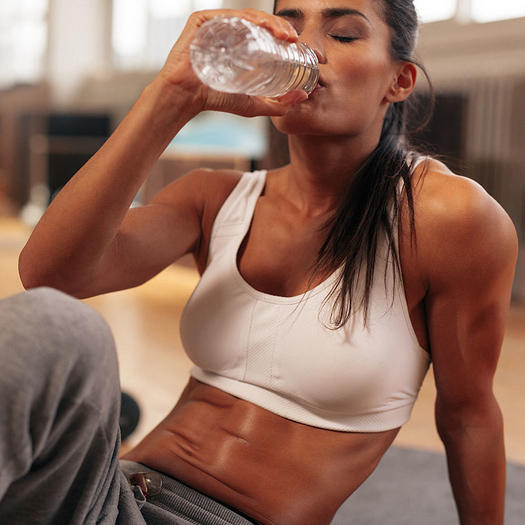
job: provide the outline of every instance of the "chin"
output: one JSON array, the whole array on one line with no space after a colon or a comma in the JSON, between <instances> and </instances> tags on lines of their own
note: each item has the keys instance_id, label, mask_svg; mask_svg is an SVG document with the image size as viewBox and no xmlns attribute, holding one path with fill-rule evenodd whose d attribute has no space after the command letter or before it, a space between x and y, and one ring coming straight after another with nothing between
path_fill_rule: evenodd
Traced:
<instances>
[{"instance_id":1,"label":"chin","mask_svg":"<svg viewBox=\"0 0 525 525\"><path fill-rule=\"evenodd\" d=\"M332 135L351 134L348 128L348 124L340 129L335 122L326 117L320 119L290 111L287 115L279 117L271 117L272 123L279 132L289 135L318 135L327 136Z\"/></svg>"}]
</instances>

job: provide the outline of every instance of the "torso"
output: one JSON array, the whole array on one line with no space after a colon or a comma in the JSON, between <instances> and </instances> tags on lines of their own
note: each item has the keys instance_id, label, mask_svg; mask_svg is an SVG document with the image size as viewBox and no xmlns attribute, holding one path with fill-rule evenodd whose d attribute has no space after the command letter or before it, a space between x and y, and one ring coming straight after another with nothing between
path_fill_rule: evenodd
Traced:
<instances>
[{"instance_id":1,"label":"torso","mask_svg":"<svg viewBox=\"0 0 525 525\"><path fill-rule=\"evenodd\" d=\"M370 433L339 432L312 427L291 421L192 378L174 409L126 458L143 463L168 474L235 508L260 523L267 525L327 525L342 502L370 475L400 429ZM295 296L318 284L327 276L320 276L318 282L307 283L305 276L323 240L321 234L316 232L322 221L313 218L309 224L295 222L281 205L263 197L258 202L249 232L239 250L237 264L243 278L256 289L276 295ZM411 321L421 346L428 348L423 303L425 290L410 248L408 228L401 228L400 249L405 290ZM203 247L208 244L214 216L213 212L203 220ZM206 253L196 256L200 272L205 269ZM215 213L224 199L219 198ZM402 227L407 218L402 215Z\"/></svg>"},{"instance_id":2,"label":"torso","mask_svg":"<svg viewBox=\"0 0 525 525\"><path fill-rule=\"evenodd\" d=\"M329 523L337 509L344 501L370 474L397 434L397 429L378 433L358 433L336 432L303 425L278 416L249 402L236 398L213 387L200 383L192 378L176 406L163 422L125 458L145 464L174 477L220 501L232 506L259 523L267 525L325 525Z\"/></svg>"}]
</instances>

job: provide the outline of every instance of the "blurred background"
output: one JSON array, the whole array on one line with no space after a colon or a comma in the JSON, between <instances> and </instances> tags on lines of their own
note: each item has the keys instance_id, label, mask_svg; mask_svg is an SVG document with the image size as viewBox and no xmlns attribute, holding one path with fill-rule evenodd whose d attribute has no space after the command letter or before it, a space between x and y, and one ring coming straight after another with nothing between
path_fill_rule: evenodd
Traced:
<instances>
[{"instance_id":1,"label":"blurred background","mask_svg":"<svg viewBox=\"0 0 525 525\"><path fill-rule=\"evenodd\" d=\"M0 0L0 273L0 298L22 290L16 268L17 254L52 197L100 146L155 75L192 11L220 7L252 7L270 11L273 0ZM436 110L428 129L414 138L444 159L456 172L479 181L513 218L521 240L525 235L525 1L519 0L420 0L416 2L422 23L417 56L425 63L436 90ZM186 258L140 288L88 300L106 317L114 332L120 355L123 387L138 399L144 416L134 437L135 441L165 415L184 386L190 365L181 348L177 325L180 313L199 276ZM245 119L208 111L194 119L167 148L136 199L146 203L162 186L196 166L230 167L244 170L276 166L286 160L286 143L265 118ZM513 300L496 387L507 425L507 448L510 459L525 464L525 426L523 415L525 360L525 250L522 246L513 289ZM433 426L433 383L429 373L411 421L398 437L399 444L431 450L443 450ZM423 81L418 89L424 98L427 87Z\"/></svg>"}]
</instances>

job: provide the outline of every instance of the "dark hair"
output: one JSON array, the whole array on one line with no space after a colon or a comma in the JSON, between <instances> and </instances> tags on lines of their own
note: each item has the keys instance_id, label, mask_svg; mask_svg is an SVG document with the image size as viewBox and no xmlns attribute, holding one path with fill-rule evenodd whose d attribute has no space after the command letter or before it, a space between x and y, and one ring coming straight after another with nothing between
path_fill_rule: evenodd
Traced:
<instances>
[{"instance_id":1,"label":"dark hair","mask_svg":"<svg viewBox=\"0 0 525 525\"><path fill-rule=\"evenodd\" d=\"M391 104L386 113L379 142L373 152L355 175L340 206L323 228L328 230L328 235L313 266L309 285L319 273L326 275L341 267L341 272L324 303L336 298L330 317L331 328L338 329L347 323L356 305L364 310L364 321L366 325L371 286L373 282L378 243L382 236L386 236L388 249L386 254L385 283L389 266L393 269L394 283L401 278L401 267L395 230L398 225L401 198L397 190L401 179L403 180L409 211L411 242L415 242L414 206L411 179L415 159L420 155L409 145L407 125L410 107L417 104L412 94L407 100ZM391 29L391 51L393 59L415 64L422 70L430 86L431 102L427 118L417 131L426 125L432 113L434 96L431 82L425 69L414 57L418 33L418 17L412 0L377 0L384 20ZM364 287L358 285L364 276ZM274 11L278 3L274 0Z\"/></svg>"}]
</instances>

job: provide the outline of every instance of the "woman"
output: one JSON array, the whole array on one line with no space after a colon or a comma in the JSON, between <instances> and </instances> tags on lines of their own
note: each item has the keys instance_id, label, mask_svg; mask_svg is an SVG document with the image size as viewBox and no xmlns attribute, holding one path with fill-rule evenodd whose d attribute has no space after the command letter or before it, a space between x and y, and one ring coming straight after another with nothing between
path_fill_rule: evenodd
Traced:
<instances>
[{"instance_id":1,"label":"woman","mask_svg":"<svg viewBox=\"0 0 525 525\"><path fill-rule=\"evenodd\" d=\"M20 256L20 274L26 288L47 285L81 298L135 286L149 279L184 254L192 253L203 276L181 320L186 349L197 366L182 396L168 417L128 454L122 464L140 497L155 502L155 472L174 478L216 500L253 523L280 525L327 525L342 502L369 476L407 418L431 358L437 387L436 423L447 452L450 476L461 524L503 524L505 467L501 413L491 388L501 344L517 251L515 229L504 211L476 183L455 175L435 159L420 163L404 141L404 104L414 89L416 70L413 59L418 20L410 0L276 0L275 16L256 11L205 11L193 14L162 69L109 140L56 197ZM294 91L277 100L219 93L202 86L190 68L188 48L198 26L221 13L241 16L269 29L279 39L309 43L320 60L320 83L312 95ZM148 206L129 210L130 203L164 148L189 120L207 108L246 116L271 115L275 126L289 136L290 164L265 173L195 170L163 189Z\"/></svg>"}]
</instances>

